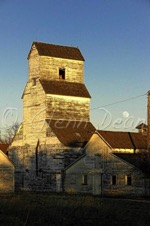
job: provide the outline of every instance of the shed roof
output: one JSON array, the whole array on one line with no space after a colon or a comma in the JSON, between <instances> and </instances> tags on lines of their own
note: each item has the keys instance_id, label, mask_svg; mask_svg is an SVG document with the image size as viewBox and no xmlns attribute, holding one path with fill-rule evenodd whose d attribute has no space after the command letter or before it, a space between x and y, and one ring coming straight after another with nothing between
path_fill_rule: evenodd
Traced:
<instances>
[{"instance_id":1,"label":"shed roof","mask_svg":"<svg viewBox=\"0 0 150 226\"><path fill-rule=\"evenodd\" d=\"M64 95L69 96L82 97L87 98L91 98L91 97L85 85L81 83L69 82L64 81L46 80L40 80L40 82L46 94Z\"/></svg>"},{"instance_id":2,"label":"shed roof","mask_svg":"<svg viewBox=\"0 0 150 226\"><path fill-rule=\"evenodd\" d=\"M149 161L150 154L148 153L138 153L134 154L120 153L114 153L112 154L127 162L130 164L131 164L143 171L145 174L149 174L150 177L150 159Z\"/></svg>"},{"instance_id":3,"label":"shed roof","mask_svg":"<svg viewBox=\"0 0 150 226\"><path fill-rule=\"evenodd\" d=\"M7 152L7 150L9 146L9 144L0 144L0 150L4 151L2 152L6 154Z\"/></svg>"},{"instance_id":4,"label":"shed roof","mask_svg":"<svg viewBox=\"0 0 150 226\"><path fill-rule=\"evenodd\" d=\"M79 49L80 48L74 47L66 46L51 44L39 42L33 42L32 45L33 46L34 44L40 56L48 56L60 58L71 59L75 60L84 61L84 58L81 53ZM31 49L28 55L28 59L32 50L32 46Z\"/></svg>"},{"instance_id":5,"label":"shed roof","mask_svg":"<svg viewBox=\"0 0 150 226\"><path fill-rule=\"evenodd\" d=\"M88 142L92 135L95 131L95 127L89 122L81 121L75 121L57 120L50 120L48 119L46 120L50 127L57 137L61 143L62 143L66 146L75 147L82 147Z\"/></svg>"},{"instance_id":6,"label":"shed roof","mask_svg":"<svg viewBox=\"0 0 150 226\"><path fill-rule=\"evenodd\" d=\"M104 139L112 148L121 149L147 149L147 140L146 136L141 135L143 134L138 133L128 132L104 131L98 130L98 132Z\"/></svg>"}]
</instances>

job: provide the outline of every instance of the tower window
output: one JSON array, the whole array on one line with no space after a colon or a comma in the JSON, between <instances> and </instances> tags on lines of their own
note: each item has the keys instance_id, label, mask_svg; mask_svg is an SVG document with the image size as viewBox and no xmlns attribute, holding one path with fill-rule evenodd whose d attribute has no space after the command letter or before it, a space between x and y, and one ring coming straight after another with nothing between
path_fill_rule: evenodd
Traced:
<instances>
[{"instance_id":1,"label":"tower window","mask_svg":"<svg viewBox=\"0 0 150 226\"><path fill-rule=\"evenodd\" d=\"M65 69L61 68L59 70L59 79L63 79L64 81L65 77Z\"/></svg>"}]
</instances>

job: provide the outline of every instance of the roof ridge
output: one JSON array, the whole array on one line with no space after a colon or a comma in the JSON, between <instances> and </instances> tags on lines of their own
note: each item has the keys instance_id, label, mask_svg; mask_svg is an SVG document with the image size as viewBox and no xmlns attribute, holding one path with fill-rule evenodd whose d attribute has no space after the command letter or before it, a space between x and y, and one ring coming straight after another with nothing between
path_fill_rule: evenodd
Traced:
<instances>
[{"instance_id":1,"label":"roof ridge","mask_svg":"<svg viewBox=\"0 0 150 226\"><path fill-rule=\"evenodd\" d=\"M140 134L141 133L134 132L110 131L104 131L98 130L97 132L110 144L112 148L127 149L134 149L135 151L135 147L137 149L145 149L147 148L147 144L146 137Z\"/></svg>"},{"instance_id":2,"label":"roof ridge","mask_svg":"<svg viewBox=\"0 0 150 226\"><path fill-rule=\"evenodd\" d=\"M62 47L73 48L75 48L79 50L79 48L74 46L70 46L58 44L50 43L43 42L37 41L33 41L33 44L37 44L35 43L40 44L49 45L50 47L50 45Z\"/></svg>"},{"instance_id":3,"label":"roof ridge","mask_svg":"<svg viewBox=\"0 0 150 226\"><path fill-rule=\"evenodd\" d=\"M28 59L30 58L30 54L34 45L38 52L39 57L40 56L46 56L58 58L68 59L72 60L85 61L85 60L79 48L78 47L62 45L47 43L34 41L32 44L31 48L28 55Z\"/></svg>"},{"instance_id":4,"label":"roof ridge","mask_svg":"<svg viewBox=\"0 0 150 226\"><path fill-rule=\"evenodd\" d=\"M96 130L99 132L106 132L119 133L127 133L136 134L140 134L138 132L134 132L124 131L117 131L103 130Z\"/></svg>"}]
</instances>

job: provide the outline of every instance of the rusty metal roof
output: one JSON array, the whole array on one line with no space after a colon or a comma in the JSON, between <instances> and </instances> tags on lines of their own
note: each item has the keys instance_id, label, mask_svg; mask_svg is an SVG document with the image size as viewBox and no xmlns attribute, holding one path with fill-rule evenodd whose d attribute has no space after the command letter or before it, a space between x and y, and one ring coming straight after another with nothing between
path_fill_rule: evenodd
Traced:
<instances>
[{"instance_id":1,"label":"rusty metal roof","mask_svg":"<svg viewBox=\"0 0 150 226\"><path fill-rule=\"evenodd\" d=\"M69 82L64 81L46 80L40 80L40 82L46 94L53 94L58 95L73 96L78 97L91 98L91 97L85 85L81 83Z\"/></svg>"},{"instance_id":2,"label":"rusty metal roof","mask_svg":"<svg viewBox=\"0 0 150 226\"><path fill-rule=\"evenodd\" d=\"M95 131L95 127L89 122L83 121L75 121L57 120L53 120L47 119L46 121L61 143L62 143L66 146L75 147L83 147L89 140Z\"/></svg>"},{"instance_id":3,"label":"rusty metal roof","mask_svg":"<svg viewBox=\"0 0 150 226\"><path fill-rule=\"evenodd\" d=\"M136 127L136 129L147 129L148 127L145 123L141 123L140 125L139 123Z\"/></svg>"},{"instance_id":4,"label":"rusty metal roof","mask_svg":"<svg viewBox=\"0 0 150 226\"><path fill-rule=\"evenodd\" d=\"M75 60L84 61L84 58L81 53L79 49L80 48L74 47L66 46L51 44L39 42L33 42L32 46L35 45L36 48L40 56L49 56L59 58L71 59ZM28 59L32 50L32 47L28 55Z\"/></svg>"},{"instance_id":5,"label":"rusty metal roof","mask_svg":"<svg viewBox=\"0 0 150 226\"><path fill-rule=\"evenodd\" d=\"M125 149L147 149L147 137L142 135L143 134L138 133L128 132L104 131L98 130L98 132L104 139L112 148Z\"/></svg>"},{"instance_id":6,"label":"rusty metal roof","mask_svg":"<svg viewBox=\"0 0 150 226\"><path fill-rule=\"evenodd\" d=\"M148 152L145 152L141 153L132 154L122 153L114 153L112 154L118 157L124 161L129 163L130 164L131 164L143 171L144 173L148 174L149 178L150 176L150 157L149 159L150 155Z\"/></svg>"},{"instance_id":7,"label":"rusty metal roof","mask_svg":"<svg viewBox=\"0 0 150 226\"><path fill-rule=\"evenodd\" d=\"M0 144L0 150L4 152L6 155L7 151L7 150L9 146L9 144Z\"/></svg>"}]
</instances>

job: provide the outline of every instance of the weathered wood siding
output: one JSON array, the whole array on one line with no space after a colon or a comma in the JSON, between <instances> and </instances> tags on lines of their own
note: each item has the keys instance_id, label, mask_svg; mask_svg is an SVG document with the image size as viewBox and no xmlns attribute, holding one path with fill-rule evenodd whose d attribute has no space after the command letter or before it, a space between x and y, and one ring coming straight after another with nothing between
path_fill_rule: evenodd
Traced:
<instances>
[{"instance_id":1,"label":"weathered wood siding","mask_svg":"<svg viewBox=\"0 0 150 226\"><path fill-rule=\"evenodd\" d=\"M106 156L108 156L108 153L111 153L112 151L108 145L102 140L104 139L100 139L99 135L95 134L93 134L90 140L86 146L86 149L85 150L88 156L94 156L98 154L102 154Z\"/></svg>"},{"instance_id":2,"label":"weathered wood siding","mask_svg":"<svg viewBox=\"0 0 150 226\"><path fill-rule=\"evenodd\" d=\"M47 138L45 144L39 143L38 149L36 146L27 145L20 147L11 147L9 150L9 157L15 164L15 186L16 190L31 190L50 191L54 191L58 190L56 188L58 184L56 182L56 178L58 174L61 176L61 172L64 168L67 165L74 161L75 155L75 150L66 147L60 143L56 136L52 133L51 137ZM62 183L59 182L60 189L59 192L62 191Z\"/></svg>"},{"instance_id":3,"label":"weathered wood siding","mask_svg":"<svg viewBox=\"0 0 150 226\"><path fill-rule=\"evenodd\" d=\"M82 158L66 170L64 176L64 191L70 193L91 193L92 195L92 181L93 179L91 174L89 174L90 169L93 169L93 163L92 158L88 159L88 157L84 157ZM83 182L83 177L84 175L88 175L88 185L85 185ZM88 161L88 165L87 163Z\"/></svg>"},{"instance_id":4,"label":"weathered wood siding","mask_svg":"<svg viewBox=\"0 0 150 226\"><path fill-rule=\"evenodd\" d=\"M132 196L132 195L136 196L145 194L143 174L140 171L118 159L110 154L107 159L100 158L98 163L96 156L95 158L91 156L86 156L70 167L65 171L64 182L64 188L65 192L82 193L88 193L101 195L114 196L123 196L128 195ZM129 174L132 178L132 185L126 185L126 178ZM88 183L83 185L83 176L87 174L87 179ZM116 183L114 186L112 183L112 176L116 175ZM100 168L95 167L99 165Z\"/></svg>"},{"instance_id":5,"label":"weathered wood siding","mask_svg":"<svg viewBox=\"0 0 150 226\"><path fill-rule=\"evenodd\" d=\"M38 77L40 73L39 68L40 70L39 65L40 67L39 62L39 58L40 60L38 52L35 46L35 44L32 48L32 50L30 54L30 57L28 61L29 78L30 81L33 77L34 78Z\"/></svg>"},{"instance_id":6,"label":"weathered wood siding","mask_svg":"<svg viewBox=\"0 0 150 226\"><path fill-rule=\"evenodd\" d=\"M31 81L27 83L23 96L23 140L24 144L26 144L35 145L39 137L45 137L45 133L46 133L44 125L45 125L46 111L45 97L45 93L42 88L40 83L37 79L36 84L37 85L33 85L33 82Z\"/></svg>"},{"instance_id":7,"label":"weathered wood siding","mask_svg":"<svg viewBox=\"0 0 150 226\"><path fill-rule=\"evenodd\" d=\"M94 134L91 139L86 148L86 155L71 166L66 169L64 175L64 189L66 192L83 193L81 192L102 195L116 196L129 195L145 195L144 180L144 176L142 172L131 165L125 162L117 157L111 153L111 151L107 145L103 140L98 137L98 135ZM127 186L126 180L127 176L131 176L132 184ZM87 179L88 183L83 185L83 176L87 174ZM116 178L116 184L112 184L112 178L114 175Z\"/></svg>"},{"instance_id":8,"label":"weathered wood siding","mask_svg":"<svg viewBox=\"0 0 150 226\"><path fill-rule=\"evenodd\" d=\"M144 186L143 182L144 182L143 178L144 176L142 172L131 165L127 163L122 161L122 160L117 158L117 157L110 154L107 159L102 159L103 169L104 167L102 179L103 194L117 196L128 195L132 196L133 195L137 196L140 195L144 195ZM126 178L127 176L131 176L132 183L131 185L127 185L126 182ZM115 175L116 177L116 185L113 185L112 182L112 176Z\"/></svg>"},{"instance_id":9,"label":"weathered wood siding","mask_svg":"<svg viewBox=\"0 0 150 226\"><path fill-rule=\"evenodd\" d=\"M13 165L5 154L1 151L0 152L0 193L5 193L14 192L14 167Z\"/></svg>"},{"instance_id":10,"label":"weathered wood siding","mask_svg":"<svg viewBox=\"0 0 150 226\"><path fill-rule=\"evenodd\" d=\"M58 119L77 121L79 120L84 121L89 121L89 114L90 108L89 110L90 104L90 100L89 98L73 97L57 95L47 95L46 102L46 118L52 118L57 120Z\"/></svg>"},{"instance_id":11,"label":"weathered wood siding","mask_svg":"<svg viewBox=\"0 0 150 226\"><path fill-rule=\"evenodd\" d=\"M47 80L51 79L55 80L59 80L59 70L60 68L64 68L65 70L65 79L66 81L83 83L83 72L84 62L76 60L64 59L60 58L48 57L44 56L40 56L40 74L43 79L47 79Z\"/></svg>"},{"instance_id":12,"label":"weathered wood siding","mask_svg":"<svg viewBox=\"0 0 150 226\"><path fill-rule=\"evenodd\" d=\"M63 95L52 95L46 94L39 80L40 79L51 80L55 80L59 82L59 69L65 69L65 81L79 83L83 83L84 77L84 63L83 61L44 56L39 55L35 45L33 45L29 55L29 78L22 97L23 99L23 119L22 126L18 131L14 140L10 146L8 153L9 157L15 165L15 185L17 190L20 189L38 190L61 191L62 187L61 178L61 172L64 168L67 165L74 161L75 152L78 152L78 148L73 148L65 147L58 139L46 122L46 119L80 120L89 121L89 112L90 98L83 98L71 96L70 97Z\"/></svg>"},{"instance_id":13,"label":"weathered wood siding","mask_svg":"<svg viewBox=\"0 0 150 226\"><path fill-rule=\"evenodd\" d=\"M20 149L15 147L15 149L10 150L9 154L10 160L11 158L14 163L15 161L15 186L16 190L43 190L55 191L56 189L56 180L50 181L51 176L55 177L57 173L61 174L61 170L65 167L64 166L63 158L56 155L57 151L56 148L54 151L54 144L52 148L50 145L48 149L41 149L37 150L37 156L36 153L36 148L32 146L28 147L29 146L25 146L21 148Z\"/></svg>"},{"instance_id":14,"label":"weathered wood siding","mask_svg":"<svg viewBox=\"0 0 150 226\"><path fill-rule=\"evenodd\" d=\"M62 191L62 181L57 182L56 178L60 175L61 177L61 172L64 168L64 167L68 165L76 159L75 152L78 153L78 147L77 150L66 147L61 143L53 132L46 123L44 127L45 132L48 127L48 136L46 136L46 133L43 133L38 141L37 137L34 138L35 133L32 134L33 138L29 141L33 144L25 144L22 146L13 146L18 141L13 142L9 149L8 153L9 157L15 165L15 190L27 190L54 191ZM59 185L59 190L58 189L58 183Z\"/></svg>"},{"instance_id":15,"label":"weathered wood siding","mask_svg":"<svg viewBox=\"0 0 150 226\"><path fill-rule=\"evenodd\" d=\"M67 59L58 58L46 56L40 56L39 57L38 52L34 45L33 44L32 50L30 54L29 61L29 79L35 78L37 77L48 80L58 80L59 78L59 70L60 68L64 68L65 70L65 80L67 81L83 83L84 77L83 72L84 74L84 62L82 61Z\"/></svg>"}]
</instances>

